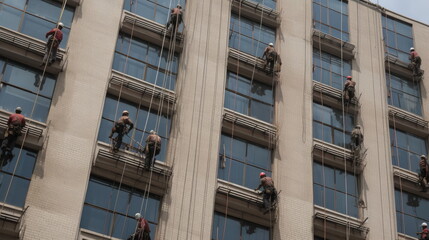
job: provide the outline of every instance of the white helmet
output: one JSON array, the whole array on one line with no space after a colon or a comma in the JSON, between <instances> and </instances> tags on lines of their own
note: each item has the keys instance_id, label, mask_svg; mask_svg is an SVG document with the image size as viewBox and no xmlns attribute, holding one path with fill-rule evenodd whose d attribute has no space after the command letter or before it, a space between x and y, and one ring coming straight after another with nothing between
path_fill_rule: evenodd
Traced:
<instances>
[{"instance_id":1,"label":"white helmet","mask_svg":"<svg viewBox=\"0 0 429 240\"><path fill-rule=\"evenodd\" d=\"M421 225L421 227L427 227L427 223L425 222L424 221Z\"/></svg>"},{"instance_id":2,"label":"white helmet","mask_svg":"<svg viewBox=\"0 0 429 240\"><path fill-rule=\"evenodd\" d=\"M410 51L414 51L415 50L412 46L410 49Z\"/></svg>"},{"instance_id":3,"label":"white helmet","mask_svg":"<svg viewBox=\"0 0 429 240\"><path fill-rule=\"evenodd\" d=\"M149 130L151 131L148 133L152 134L156 134L157 133L153 130Z\"/></svg>"},{"instance_id":4,"label":"white helmet","mask_svg":"<svg viewBox=\"0 0 429 240\"><path fill-rule=\"evenodd\" d=\"M356 125L356 128L361 128L361 126L360 125Z\"/></svg>"},{"instance_id":5,"label":"white helmet","mask_svg":"<svg viewBox=\"0 0 429 240\"><path fill-rule=\"evenodd\" d=\"M128 115L130 113L126 110L125 109L122 113L122 115Z\"/></svg>"},{"instance_id":6,"label":"white helmet","mask_svg":"<svg viewBox=\"0 0 429 240\"><path fill-rule=\"evenodd\" d=\"M424 155L421 155L420 158L422 158L426 159L428 158Z\"/></svg>"},{"instance_id":7,"label":"white helmet","mask_svg":"<svg viewBox=\"0 0 429 240\"><path fill-rule=\"evenodd\" d=\"M60 23L59 21L58 26L63 28L64 26L64 25L61 21Z\"/></svg>"},{"instance_id":8,"label":"white helmet","mask_svg":"<svg viewBox=\"0 0 429 240\"><path fill-rule=\"evenodd\" d=\"M177 4L177 8L182 8L180 4Z\"/></svg>"},{"instance_id":9,"label":"white helmet","mask_svg":"<svg viewBox=\"0 0 429 240\"><path fill-rule=\"evenodd\" d=\"M22 112L22 108L21 107L17 107L15 110L16 113L21 113Z\"/></svg>"},{"instance_id":10,"label":"white helmet","mask_svg":"<svg viewBox=\"0 0 429 240\"><path fill-rule=\"evenodd\" d=\"M136 213L135 216L136 221L137 220L141 218L141 214L140 213Z\"/></svg>"},{"instance_id":11,"label":"white helmet","mask_svg":"<svg viewBox=\"0 0 429 240\"><path fill-rule=\"evenodd\" d=\"M273 43L269 43L269 46L274 46L274 44Z\"/></svg>"}]
</instances>

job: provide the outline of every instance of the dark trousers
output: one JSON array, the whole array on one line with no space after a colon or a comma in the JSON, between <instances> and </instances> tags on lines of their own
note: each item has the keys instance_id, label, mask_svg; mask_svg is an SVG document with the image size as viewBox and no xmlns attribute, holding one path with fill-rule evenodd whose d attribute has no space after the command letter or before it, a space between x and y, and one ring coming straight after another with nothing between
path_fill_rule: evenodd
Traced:
<instances>
[{"instance_id":1,"label":"dark trousers","mask_svg":"<svg viewBox=\"0 0 429 240\"><path fill-rule=\"evenodd\" d=\"M345 94L344 97L346 101L347 102L351 102L352 100L355 96L355 88L353 87L349 87L345 90Z\"/></svg>"},{"instance_id":2,"label":"dark trousers","mask_svg":"<svg viewBox=\"0 0 429 240\"><path fill-rule=\"evenodd\" d=\"M429 184L429 177L425 168L421 168L420 171L420 176L422 180L425 178L426 178L426 180Z\"/></svg>"},{"instance_id":3,"label":"dark trousers","mask_svg":"<svg viewBox=\"0 0 429 240\"><path fill-rule=\"evenodd\" d=\"M418 55L412 62L413 70L413 75L416 76L420 75L421 71L420 69L421 63L421 59Z\"/></svg>"},{"instance_id":4,"label":"dark trousers","mask_svg":"<svg viewBox=\"0 0 429 240\"><path fill-rule=\"evenodd\" d=\"M273 202L276 200L277 196L276 189L272 187L270 187L265 189L264 188L263 197L263 205L265 209L265 210L269 210L271 207Z\"/></svg>"},{"instance_id":5,"label":"dark trousers","mask_svg":"<svg viewBox=\"0 0 429 240\"><path fill-rule=\"evenodd\" d=\"M264 70L266 70L267 65L268 67L268 71L269 73L273 73L274 69L274 65L275 63L274 59L267 59L264 67Z\"/></svg>"},{"instance_id":6,"label":"dark trousers","mask_svg":"<svg viewBox=\"0 0 429 240\"><path fill-rule=\"evenodd\" d=\"M182 15L177 15L175 14L170 16L170 20L167 24L167 30L171 24L172 26L172 32L174 33L176 30L176 25L178 28L182 21Z\"/></svg>"},{"instance_id":7,"label":"dark trousers","mask_svg":"<svg viewBox=\"0 0 429 240\"><path fill-rule=\"evenodd\" d=\"M19 135L17 134L13 134L7 133L6 132L5 137L2 142L1 149L4 152L8 151L11 152L15 145Z\"/></svg>"},{"instance_id":8,"label":"dark trousers","mask_svg":"<svg viewBox=\"0 0 429 240\"><path fill-rule=\"evenodd\" d=\"M150 235L150 233L142 231L137 230L137 232L129 237L127 240L151 240Z\"/></svg>"},{"instance_id":9,"label":"dark trousers","mask_svg":"<svg viewBox=\"0 0 429 240\"><path fill-rule=\"evenodd\" d=\"M45 55L43 61L45 63L51 64L55 62L58 49L59 45L58 42L53 40L49 39L46 45Z\"/></svg>"},{"instance_id":10,"label":"dark trousers","mask_svg":"<svg viewBox=\"0 0 429 240\"><path fill-rule=\"evenodd\" d=\"M149 143L151 144L147 144L145 148L145 166L148 168L154 165L155 159L154 157L160 153L160 147L153 143Z\"/></svg>"},{"instance_id":11,"label":"dark trousers","mask_svg":"<svg viewBox=\"0 0 429 240\"><path fill-rule=\"evenodd\" d=\"M112 138L114 133L117 133L117 135L115 138L114 146L114 150L118 150L121 146L122 145L123 137L125 133L125 126L122 124L116 123L114 127L112 128L111 133L109 137L110 138Z\"/></svg>"}]
</instances>

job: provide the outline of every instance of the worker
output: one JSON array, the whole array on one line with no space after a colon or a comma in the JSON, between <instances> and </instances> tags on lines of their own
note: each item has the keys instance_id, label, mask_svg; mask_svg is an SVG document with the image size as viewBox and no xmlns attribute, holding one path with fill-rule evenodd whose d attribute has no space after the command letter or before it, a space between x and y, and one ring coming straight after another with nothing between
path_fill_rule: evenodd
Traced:
<instances>
[{"instance_id":1,"label":"worker","mask_svg":"<svg viewBox=\"0 0 429 240\"><path fill-rule=\"evenodd\" d=\"M49 37L48 41L47 41L45 54L42 65L46 64L50 65L55 62L58 48L63 38L63 33L61 30L64 26L65 25L61 22L59 23L58 24L58 28L54 28L47 32L45 36L47 38Z\"/></svg>"},{"instance_id":2,"label":"worker","mask_svg":"<svg viewBox=\"0 0 429 240\"><path fill-rule=\"evenodd\" d=\"M361 145L363 142L364 137L362 131L361 132L361 127L360 125L356 125L354 129L352 130L351 137L352 150L354 150L359 149Z\"/></svg>"},{"instance_id":3,"label":"worker","mask_svg":"<svg viewBox=\"0 0 429 240\"><path fill-rule=\"evenodd\" d=\"M269 74L273 74L274 72L274 66L277 61L280 65L282 64L280 56L277 53L274 48L274 47L273 43L269 43L269 44L265 49L262 58L265 59L265 64L263 68L263 70L267 72ZM266 69L268 65L268 72Z\"/></svg>"},{"instance_id":4,"label":"worker","mask_svg":"<svg viewBox=\"0 0 429 240\"><path fill-rule=\"evenodd\" d=\"M138 221L138 225L135 233L130 236L127 240L150 240L150 227L148 221L142 217L140 213L136 213L135 215L135 219Z\"/></svg>"},{"instance_id":5,"label":"worker","mask_svg":"<svg viewBox=\"0 0 429 240\"><path fill-rule=\"evenodd\" d=\"M429 240L429 229L427 228L427 224L428 223L424 222L421 224L422 230L422 231L417 233L417 235L421 235L420 236L419 240Z\"/></svg>"},{"instance_id":6,"label":"worker","mask_svg":"<svg viewBox=\"0 0 429 240\"><path fill-rule=\"evenodd\" d=\"M355 90L356 82L352 80L352 78L351 76L347 76L347 79L344 85L344 100L346 104L349 104L355 96Z\"/></svg>"},{"instance_id":7,"label":"worker","mask_svg":"<svg viewBox=\"0 0 429 240\"><path fill-rule=\"evenodd\" d=\"M263 187L263 191L261 192L263 195L263 206L265 210L264 214L268 213L272 208L274 202L277 198L277 192L274 186L274 182L271 177L267 177L265 173L261 172L259 176L260 176L260 185L254 190L257 191L262 187Z\"/></svg>"},{"instance_id":8,"label":"worker","mask_svg":"<svg viewBox=\"0 0 429 240\"><path fill-rule=\"evenodd\" d=\"M114 123L114 126L111 130L111 134L110 132L109 138L112 138L114 133L118 133L115 139L116 143L114 143L113 151L116 152L118 151L122 144L122 140L124 135L127 134L133 129L134 125L132 121L130 120L129 116L129 112L125 109L122 113L122 115L118 121Z\"/></svg>"},{"instance_id":9,"label":"worker","mask_svg":"<svg viewBox=\"0 0 429 240\"><path fill-rule=\"evenodd\" d=\"M410 49L409 59L411 62L410 66L413 71L413 76L421 76L422 74L421 70L420 69L421 63L421 59L419 55L412 46Z\"/></svg>"},{"instance_id":10,"label":"worker","mask_svg":"<svg viewBox=\"0 0 429 240\"><path fill-rule=\"evenodd\" d=\"M21 135L21 131L25 126L26 125L25 118L22 114L22 110L20 106L15 109L15 114L11 114L9 117L7 124L7 129L4 135L4 138L2 142L1 148L3 157L8 156L12 156L12 150L16 144L17 138Z\"/></svg>"},{"instance_id":11,"label":"worker","mask_svg":"<svg viewBox=\"0 0 429 240\"><path fill-rule=\"evenodd\" d=\"M149 135L146 140L146 145L144 150L145 156L145 166L148 170L153 165L155 161L154 157L158 155L160 153L161 149L161 139L154 130L151 130Z\"/></svg>"},{"instance_id":12,"label":"worker","mask_svg":"<svg viewBox=\"0 0 429 240\"><path fill-rule=\"evenodd\" d=\"M172 33L174 34L178 27L182 22L182 8L180 4L177 4L176 8L173 8L171 11L170 15L170 19L166 26L167 30L168 30L171 23L172 27Z\"/></svg>"},{"instance_id":13,"label":"worker","mask_svg":"<svg viewBox=\"0 0 429 240\"><path fill-rule=\"evenodd\" d=\"M429 165L427 159L428 158L424 155L421 155L420 158L419 164L420 170L419 177L419 181L422 188L422 191L426 191L426 184L429 183ZM426 183L425 181L426 179Z\"/></svg>"}]
</instances>

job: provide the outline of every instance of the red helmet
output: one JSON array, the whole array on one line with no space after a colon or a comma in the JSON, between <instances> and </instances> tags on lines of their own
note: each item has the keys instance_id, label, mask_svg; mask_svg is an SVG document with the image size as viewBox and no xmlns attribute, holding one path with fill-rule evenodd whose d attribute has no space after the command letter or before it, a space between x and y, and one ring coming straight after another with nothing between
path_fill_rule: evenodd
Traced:
<instances>
[{"instance_id":1,"label":"red helmet","mask_svg":"<svg viewBox=\"0 0 429 240\"><path fill-rule=\"evenodd\" d=\"M262 172L258 175L261 177L265 176L267 175L263 172Z\"/></svg>"},{"instance_id":2,"label":"red helmet","mask_svg":"<svg viewBox=\"0 0 429 240\"><path fill-rule=\"evenodd\" d=\"M345 77L348 79L352 79L352 77L350 76Z\"/></svg>"}]
</instances>

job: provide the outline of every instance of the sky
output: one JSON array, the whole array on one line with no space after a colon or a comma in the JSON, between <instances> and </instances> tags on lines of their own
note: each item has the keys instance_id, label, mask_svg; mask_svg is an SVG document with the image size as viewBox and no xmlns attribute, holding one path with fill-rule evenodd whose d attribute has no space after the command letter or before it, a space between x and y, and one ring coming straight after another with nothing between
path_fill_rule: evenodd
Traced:
<instances>
[{"instance_id":1,"label":"sky","mask_svg":"<svg viewBox=\"0 0 429 240\"><path fill-rule=\"evenodd\" d=\"M429 0L369 0L372 2L380 5L385 8L397 13L424 23L429 25Z\"/></svg>"}]
</instances>

